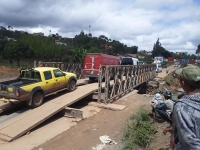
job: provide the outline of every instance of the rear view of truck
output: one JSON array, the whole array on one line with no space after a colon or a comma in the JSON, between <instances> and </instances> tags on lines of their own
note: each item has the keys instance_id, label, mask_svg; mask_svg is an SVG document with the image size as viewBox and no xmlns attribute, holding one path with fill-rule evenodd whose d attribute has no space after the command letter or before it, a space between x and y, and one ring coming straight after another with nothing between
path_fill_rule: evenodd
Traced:
<instances>
[{"instance_id":1,"label":"rear view of truck","mask_svg":"<svg viewBox=\"0 0 200 150\"><path fill-rule=\"evenodd\" d=\"M114 56L100 53L89 53L85 56L84 63L84 74L87 78L88 76L90 80L93 81L97 79L98 79L99 71L99 67L102 65L119 65L119 58Z\"/></svg>"}]
</instances>

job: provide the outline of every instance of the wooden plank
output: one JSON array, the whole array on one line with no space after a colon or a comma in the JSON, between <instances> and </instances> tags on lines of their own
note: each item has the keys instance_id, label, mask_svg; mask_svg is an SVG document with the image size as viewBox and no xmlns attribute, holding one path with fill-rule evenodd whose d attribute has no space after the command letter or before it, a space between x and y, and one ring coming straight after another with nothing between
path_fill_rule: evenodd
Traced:
<instances>
[{"instance_id":1,"label":"wooden plank","mask_svg":"<svg viewBox=\"0 0 200 150\"><path fill-rule=\"evenodd\" d=\"M19 105L20 105L20 101L8 102L1 100L0 101L0 113L1 113L5 111L13 108ZM87 79L81 79L77 80L76 86L79 86L84 85L89 83L89 79L85 78Z\"/></svg>"},{"instance_id":2,"label":"wooden plank","mask_svg":"<svg viewBox=\"0 0 200 150\"><path fill-rule=\"evenodd\" d=\"M6 135L0 134L0 139L4 141L11 141L12 138Z\"/></svg>"},{"instance_id":3,"label":"wooden plank","mask_svg":"<svg viewBox=\"0 0 200 150\"><path fill-rule=\"evenodd\" d=\"M113 110L118 111L124 110L126 107L127 106L115 104L106 104L94 102L90 102L89 105L96 107L102 108L109 109Z\"/></svg>"},{"instance_id":4,"label":"wooden plank","mask_svg":"<svg viewBox=\"0 0 200 150\"><path fill-rule=\"evenodd\" d=\"M34 109L31 109L27 111L22 113L19 115L11 119L10 119L7 121L0 124L0 131L5 128L21 120L25 118L33 113L34 113L38 110Z\"/></svg>"},{"instance_id":5,"label":"wooden plank","mask_svg":"<svg viewBox=\"0 0 200 150\"><path fill-rule=\"evenodd\" d=\"M49 118L63 109L68 106L72 104L86 96L92 93L99 88L97 83L93 83L95 84L90 84L85 86L79 87L74 91L66 94L54 99L55 100L50 101L39 107L32 110L35 113L32 113L28 111L28 115L22 115L21 117L19 116L10 120L7 123L6 121L2 127L0 123L0 137L3 136L12 137L9 139L10 138L5 138L1 137L5 140L10 141L15 139L21 136L35 127Z\"/></svg>"},{"instance_id":6,"label":"wooden plank","mask_svg":"<svg viewBox=\"0 0 200 150\"><path fill-rule=\"evenodd\" d=\"M14 107L18 106L20 103L20 102L15 101L17 102L8 102L0 101L0 113L1 113Z\"/></svg>"}]
</instances>

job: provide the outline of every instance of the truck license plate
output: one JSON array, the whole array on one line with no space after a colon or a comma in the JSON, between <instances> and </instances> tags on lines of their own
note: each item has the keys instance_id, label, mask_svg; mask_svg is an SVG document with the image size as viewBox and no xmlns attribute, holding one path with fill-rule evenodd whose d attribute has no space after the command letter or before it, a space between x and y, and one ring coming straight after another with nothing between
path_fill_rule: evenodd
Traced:
<instances>
[{"instance_id":1,"label":"truck license plate","mask_svg":"<svg viewBox=\"0 0 200 150\"><path fill-rule=\"evenodd\" d=\"M8 92L12 93L13 92L13 88L8 88Z\"/></svg>"}]
</instances>

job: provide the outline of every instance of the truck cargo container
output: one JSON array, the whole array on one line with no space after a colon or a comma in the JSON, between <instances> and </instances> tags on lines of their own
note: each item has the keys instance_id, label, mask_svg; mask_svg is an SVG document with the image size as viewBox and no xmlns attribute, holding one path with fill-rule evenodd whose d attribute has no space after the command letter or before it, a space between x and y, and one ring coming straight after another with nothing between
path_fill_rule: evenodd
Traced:
<instances>
[{"instance_id":1,"label":"truck cargo container","mask_svg":"<svg viewBox=\"0 0 200 150\"><path fill-rule=\"evenodd\" d=\"M196 60L192 59L190 61L189 59L189 64L195 64L196 62Z\"/></svg>"},{"instance_id":2,"label":"truck cargo container","mask_svg":"<svg viewBox=\"0 0 200 150\"><path fill-rule=\"evenodd\" d=\"M86 77L90 77L88 78L93 81L97 79L98 79L99 73L99 67L102 65L119 65L119 58L115 56L99 53L87 53L84 60L84 68L83 72Z\"/></svg>"},{"instance_id":3,"label":"truck cargo container","mask_svg":"<svg viewBox=\"0 0 200 150\"><path fill-rule=\"evenodd\" d=\"M185 58L183 58L182 61L182 63L188 63L189 61L189 59Z\"/></svg>"},{"instance_id":4,"label":"truck cargo container","mask_svg":"<svg viewBox=\"0 0 200 150\"><path fill-rule=\"evenodd\" d=\"M174 57L168 57L168 62L174 62Z\"/></svg>"}]
</instances>

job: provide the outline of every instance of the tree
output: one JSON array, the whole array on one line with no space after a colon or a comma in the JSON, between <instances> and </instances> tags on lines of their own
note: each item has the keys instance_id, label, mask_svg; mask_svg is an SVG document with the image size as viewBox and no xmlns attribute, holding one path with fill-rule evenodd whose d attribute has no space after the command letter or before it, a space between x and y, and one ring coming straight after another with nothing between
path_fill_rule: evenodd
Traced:
<instances>
[{"instance_id":1,"label":"tree","mask_svg":"<svg viewBox=\"0 0 200 150\"><path fill-rule=\"evenodd\" d=\"M199 44L196 51L196 54L199 54L200 52L200 44Z\"/></svg>"},{"instance_id":2,"label":"tree","mask_svg":"<svg viewBox=\"0 0 200 150\"><path fill-rule=\"evenodd\" d=\"M13 27L9 25L8 24L8 29L13 29Z\"/></svg>"},{"instance_id":3,"label":"tree","mask_svg":"<svg viewBox=\"0 0 200 150\"><path fill-rule=\"evenodd\" d=\"M154 45L152 53L152 57L161 56L163 56L165 58L171 57L173 55L171 53L164 48L162 46L160 42L159 41L159 37L156 42L155 44L154 42Z\"/></svg>"},{"instance_id":4,"label":"tree","mask_svg":"<svg viewBox=\"0 0 200 150\"><path fill-rule=\"evenodd\" d=\"M140 61L143 61L147 63L147 64L151 64L153 61L152 57L148 55L143 58L139 58Z\"/></svg>"},{"instance_id":5,"label":"tree","mask_svg":"<svg viewBox=\"0 0 200 150\"><path fill-rule=\"evenodd\" d=\"M197 56L195 54L191 54L193 55L190 55L189 59L197 59Z\"/></svg>"},{"instance_id":6,"label":"tree","mask_svg":"<svg viewBox=\"0 0 200 150\"><path fill-rule=\"evenodd\" d=\"M4 55L2 56L6 59L8 59L9 63L12 64L14 59L14 50L16 46L16 43L12 41L10 42L9 42L6 44L2 54Z\"/></svg>"},{"instance_id":7,"label":"tree","mask_svg":"<svg viewBox=\"0 0 200 150\"><path fill-rule=\"evenodd\" d=\"M131 48L131 49L130 53L133 54L137 54L138 50L138 47L137 46L133 46L129 48Z\"/></svg>"},{"instance_id":8,"label":"tree","mask_svg":"<svg viewBox=\"0 0 200 150\"><path fill-rule=\"evenodd\" d=\"M33 51L32 50L29 45L30 44L28 44L24 41L25 42L17 41L18 42L10 41L12 42L8 42L5 47L3 53L4 57L8 59L10 63L13 63L14 59L16 61L18 66L20 66L20 61L22 58L29 57L32 55L34 55Z\"/></svg>"},{"instance_id":9,"label":"tree","mask_svg":"<svg viewBox=\"0 0 200 150\"><path fill-rule=\"evenodd\" d=\"M112 42L113 51L114 55L121 54L123 54L124 50L124 45L118 41L113 41L115 42Z\"/></svg>"},{"instance_id":10,"label":"tree","mask_svg":"<svg viewBox=\"0 0 200 150\"><path fill-rule=\"evenodd\" d=\"M1 26L0 25L0 30L7 30L5 27Z\"/></svg>"},{"instance_id":11,"label":"tree","mask_svg":"<svg viewBox=\"0 0 200 150\"><path fill-rule=\"evenodd\" d=\"M1 40L0 38L0 54L2 52L5 46L8 41L6 40Z\"/></svg>"},{"instance_id":12,"label":"tree","mask_svg":"<svg viewBox=\"0 0 200 150\"><path fill-rule=\"evenodd\" d=\"M73 50L72 61L74 63L83 63L85 55L86 55L87 51L87 50L81 47L80 48L76 48Z\"/></svg>"}]
</instances>

